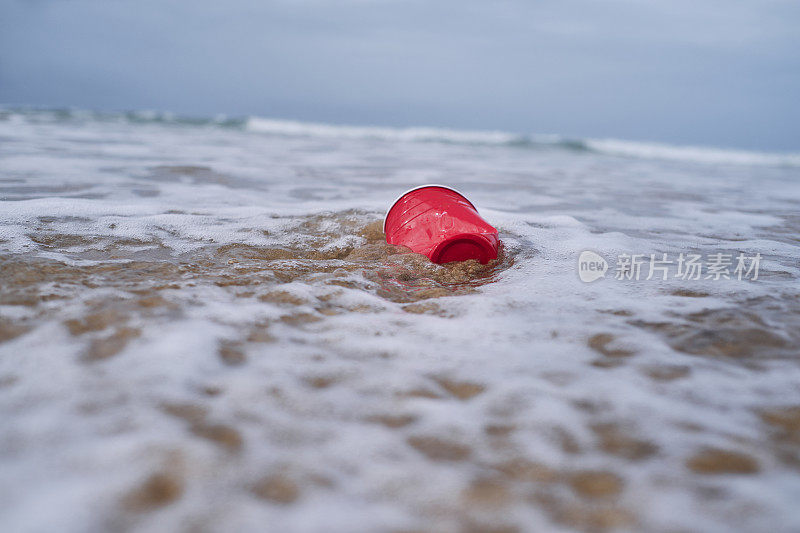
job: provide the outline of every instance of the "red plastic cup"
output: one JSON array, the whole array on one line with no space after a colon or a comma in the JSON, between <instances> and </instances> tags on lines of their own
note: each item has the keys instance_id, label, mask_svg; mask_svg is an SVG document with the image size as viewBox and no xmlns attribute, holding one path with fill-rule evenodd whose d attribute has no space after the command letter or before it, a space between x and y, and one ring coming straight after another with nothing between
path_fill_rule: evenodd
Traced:
<instances>
[{"instance_id":1,"label":"red plastic cup","mask_svg":"<svg viewBox=\"0 0 800 533\"><path fill-rule=\"evenodd\" d=\"M499 244L498 231L481 218L473 204L460 193L446 186L430 184L411 189L399 197L388 210L383 227L388 244L405 246L417 253L425 255L432 261L439 264L474 259L484 264L497 257Z\"/></svg>"}]
</instances>

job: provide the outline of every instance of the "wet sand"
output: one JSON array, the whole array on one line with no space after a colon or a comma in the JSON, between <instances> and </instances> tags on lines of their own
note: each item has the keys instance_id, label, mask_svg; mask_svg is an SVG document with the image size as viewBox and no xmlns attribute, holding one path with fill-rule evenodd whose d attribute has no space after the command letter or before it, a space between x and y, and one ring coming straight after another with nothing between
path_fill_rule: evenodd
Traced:
<instances>
[{"instance_id":1,"label":"wet sand","mask_svg":"<svg viewBox=\"0 0 800 533\"><path fill-rule=\"evenodd\" d=\"M371 315L385 300L407 313L457 321L458 313L443 299L467 295L492 282L515 262L515 253L503 249L498 259L484 266L474 261L436 265L407 249L386 244L379 220L363 225L352 212L310 216L299 225L303 245L271 248L245 245L208 246L183 257L151 242L107 241L99 247L96 239L44 231L30 238L41 245L69 252L75 263L7 256L0 257L0 304L30 310L23 319L2 319L0 342L10 341L49 321L60 322L83 348L77 356L87 372L118 356L146 330L158 329L158 324L188 317L198 303L191 287L215 286L233 300L267 303L278 310L275 318L237 326L215 349L221 364L247 371L258 345L278 342L271 332L276 326L303 331L337 315ZM636 464L657 459L666 444L638 435L635 424L608 417L602 404L577 399L574 406L586 416L588 435L578 440L572 431L553 425L548 436L568 456L581 456L588 446L609 458L607 468L583 469L562 461L548 462L526 451L524 434L530 429L513 422L515 411L525 406L512 401L496 405L483 422L483 433L470 437L429 433L419 421L419 404L469 402L490 392L490 385L445 374L420 375L415 384L371 393L385 396L382 410L337 416L355 417L365 433L378 431L441 470L455 464L472 473L464 486L416 509L420 514L465 531L521 531L527 528L505 519L507 508L522 504L536 507L556 524L585 531L638 528L641 509L619 503L626 481L612 467L617 462ZM782 310L780 299L749 301L744 309L725 309L678 315L670 323L649 323L622 311L613 312L631 324L657 333L676 350L701 358L720 358L757 369L759 361L768 357L791 357L799 339L773 334L762 318L769 309ZM214 405L235 392L211 377L192 386L181 402L160 401L151 406L190 438L218 448L217 469L228 470L255 441L238 427L254 416L245 410L213 415ZM189 483L200 483L180 448L153 449L153 466L142 481L120 490L117 508L106 525L126 527L138 522L139 516L179 502ZM258 472L238 471L230 482L271 505L290 506L305 495L336 490L335 481L316 468L294 460ZM791 469L799 468L800 404L753 411L755 434L744 447L756 447ZM725 496L720 474L747 475L760 472L760 461L750 454L723 448L706 448L685 453L687 474L698 476L696 498L711 501ZM263 390L274 407L295 415L329 416L330 403L305 399L354 384L349 371L311 371L299 377L304 387L291 400L283 389L264 380ZM587 364L604 370L635 361L639 351L625 347L613 333L598 333L586 338L586 346L598 356ZM654 385L692 378L692 364L642 366L640 373ZM115 408L105 398L79 405L85 416ZM329 244L350 233L362 239L359 245L329 248ZM375 304L358 303L346 296L356 291L376 296ZM0 376L3 389L19 386L12 371ZM313 296L296 291L298 282L320 288ZM280 440L302 438L287 428L271 437ZM572 377L555 372L543 378L557 384ZM389 359L414 355L375 352L372 357ZM349 355L322 353L310 357L320 361ZM77 260L108 259L83 266ZM702 298L703 294L677 294L681 297ZM686 428L695 432L704 432L703 425Z\"/></svg>"}]
</instances>

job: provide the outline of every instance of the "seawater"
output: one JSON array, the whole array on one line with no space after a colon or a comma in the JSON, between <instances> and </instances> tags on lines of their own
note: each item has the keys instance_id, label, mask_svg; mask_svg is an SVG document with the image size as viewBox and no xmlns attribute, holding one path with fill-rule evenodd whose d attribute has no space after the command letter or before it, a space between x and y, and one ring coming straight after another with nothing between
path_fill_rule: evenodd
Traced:
<instances>
[{"instance_id":1,"label":"seawater","mask_svg":"<svg viewBox=\"0 0 800 533\"><path fill-rule=\"evenodd\" d=\"M355 531L736 530L794 531L800 528L800 362L800 156L493 132L349 127L247 118L190 119L163 114L4 109L0 113L0 516L8 531L193 530ZM496 262L441 265L386 243L380 227L387 205L404 189L430 182L450 185L465 193L500 233L504 249ZM614 262L619 256L759 255L759 279L722 278L615 279ZM605 277L589 284L579 281L576 258L587 249L611 263Z\"/></svg>"}]
</instances>

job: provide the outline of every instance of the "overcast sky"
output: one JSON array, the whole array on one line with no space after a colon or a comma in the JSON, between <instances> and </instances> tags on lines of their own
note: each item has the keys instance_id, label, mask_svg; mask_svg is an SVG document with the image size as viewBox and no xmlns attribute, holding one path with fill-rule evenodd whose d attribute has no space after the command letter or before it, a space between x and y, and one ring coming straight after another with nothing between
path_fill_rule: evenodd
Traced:
<instances>
[{"instance_id":1,"label":"overcast sky","mask_svg":"<svg viewBox=\"0 0 800 533\"><path fill-rule=\"evenodd\" d=\"M0 103L75 107L106 110L153 109L200 115L247 114L325 122L403 126L422 125L659 141L776 150L800 150L800 0L263 0L0 0Z\"/></svg>"}]
</instances>

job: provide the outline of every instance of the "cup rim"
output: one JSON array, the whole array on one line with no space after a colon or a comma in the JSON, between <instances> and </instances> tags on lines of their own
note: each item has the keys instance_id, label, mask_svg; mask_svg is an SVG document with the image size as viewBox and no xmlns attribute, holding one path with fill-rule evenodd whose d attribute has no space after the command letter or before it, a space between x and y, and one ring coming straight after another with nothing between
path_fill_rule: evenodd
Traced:
<instances>
[{"instance_id":1,"label":"cup rim","mask_svg":"<svg viewBox=\"0 0 800 533\"><path fill-rule=\"evenodd\" d=\"M476 212L478 211L474 204L461 192L452 187L440 184L432 183L420 185L407 190L398 196L392 203L386 212L383 222L382 229L385 235L385 228L387 219L394 206L407 194L416 190L425 188L434 187L446 189L455 192L465 199L473 208Z\"/></svg>"},{"instance_id":2,"label":"cup rim","mask_svg":"<svg viewBox=\"0 0 800 533\"><path fill-rule=\"evenodd\" d=\"M484 253L487 262L497 257L496 252L494 258L491 257L491 253L487 250L491 249L495 252L497 251L496 247L492 245L490 239L483 234L477 233L460 233L452 236L440 243L432 250L430 258L432 262L439 264L440 257L446 249L453 244L459 241L469 241L478 245ZM483 264L487 264L482 261L478 260Z\"/></svg>"}]
</instances>

